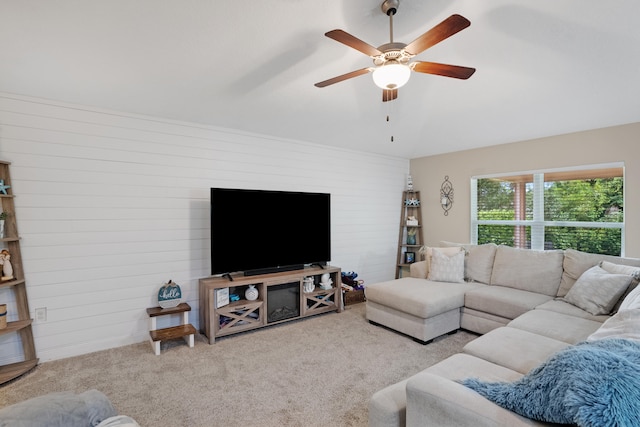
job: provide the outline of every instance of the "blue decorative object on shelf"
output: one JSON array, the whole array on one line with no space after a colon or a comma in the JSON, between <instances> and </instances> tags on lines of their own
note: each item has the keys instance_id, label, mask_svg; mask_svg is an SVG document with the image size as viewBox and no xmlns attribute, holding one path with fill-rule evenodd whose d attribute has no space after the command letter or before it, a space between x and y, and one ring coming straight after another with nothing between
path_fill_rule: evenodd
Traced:
<instances>
[{"instance_id":1,"label":"blue decorative object on shelf","mask_svg":"<svg viewBox=\"0 0 640 427\"><path fill-rule=\"evenodd\" d=\"M0 192L5 195L9 194L7 192L7 191L11 186L5 184L3 179L0 179Z\"/></svg>"},{"instance_id":2,"label":"blue decorative object on shelf","mask_svg":"<svg viewBox=\"0 0 640 427\"><path fill-rule=\"evenodd\" d=\"M170 308L178 306L180 304L182 296L180 286L171 280L169 282L162 286L158 293L158 303L161 308Z\"/></svg>"}]
</instances>

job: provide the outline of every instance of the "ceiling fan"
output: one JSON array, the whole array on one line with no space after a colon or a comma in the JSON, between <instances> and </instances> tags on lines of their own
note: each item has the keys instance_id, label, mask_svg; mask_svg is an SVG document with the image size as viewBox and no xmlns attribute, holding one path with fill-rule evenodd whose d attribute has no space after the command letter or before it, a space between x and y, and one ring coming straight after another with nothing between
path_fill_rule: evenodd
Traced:
<instances>
[{"instance_id":1,"label":"ceiling fan","mask_svg":"<svg viewBox=\"0 0 640 427\"><path fill-rule=\"evenodd\" d=\"M327 32L326 36L361 52L371 57L375 66L360 69L315 84L316 87L325 87L352 78L372 72L374 83L383 90L382 102L392 101L398 97L398 88L406 84L412 71L461 79L468 79L475 72L475 68L421 61L410 62L413 57L464 29L470 25L470 21L460 15L454 14L408 44L393 41L393 17L396 13L399 6L399 0L385 0L381 7L382 12L389 16L390 24L390 42L376 48L348 33L342 30L338 29Z\"/></svg>"}]
</instances>

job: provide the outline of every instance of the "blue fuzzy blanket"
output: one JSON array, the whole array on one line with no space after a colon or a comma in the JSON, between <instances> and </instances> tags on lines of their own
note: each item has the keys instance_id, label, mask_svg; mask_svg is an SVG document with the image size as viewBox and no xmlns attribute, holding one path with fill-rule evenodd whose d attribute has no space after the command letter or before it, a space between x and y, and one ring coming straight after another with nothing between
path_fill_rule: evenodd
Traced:
<instances>
[{"instance_id":1,"label":"blue fuzzy blanket","mask_svg":"<svg viewBox=\"0 0 640 427\"><path fill-rule=\"evenodd\" d=\"M460 382L499 405L521 415L535 420L588 427L613 427L640 426L640 342L616 338L590 342L584 342L556 353L545 362L520 379L511 383L493 382L485 382L472 378Z\"/></svg>"}]
</instances>

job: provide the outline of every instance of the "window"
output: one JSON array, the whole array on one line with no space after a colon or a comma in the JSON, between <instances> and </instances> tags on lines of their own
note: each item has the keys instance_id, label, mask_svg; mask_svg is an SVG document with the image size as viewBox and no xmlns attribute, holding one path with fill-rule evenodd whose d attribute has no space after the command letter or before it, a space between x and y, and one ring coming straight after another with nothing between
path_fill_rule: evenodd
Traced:
<instances>
[{"instance_id":1,"label":"window","mask_svg":"<svg viewBox=\"0 0 640 427\"><path fill-rule=\"evenodd\" d=\"M532 172L510 175L475 177L471 180L472 214L471 225L472 241L479 244L491 242L521 248L544 249L574 249L587 252L623 256L624 238L624 167L620 164L588 168Z\"/></svg>"}]
</instances>

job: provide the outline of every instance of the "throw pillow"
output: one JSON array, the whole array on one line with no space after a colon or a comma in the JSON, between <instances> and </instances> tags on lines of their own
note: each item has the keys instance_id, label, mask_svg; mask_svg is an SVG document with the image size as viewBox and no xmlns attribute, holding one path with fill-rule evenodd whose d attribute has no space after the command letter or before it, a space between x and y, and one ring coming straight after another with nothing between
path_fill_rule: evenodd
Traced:
<instances>
[{"instance_id":1,"label":"throw pillow","mask_svg":"<svg viewBox=\"0 0 640 427\"><path fill-rule=\"evenodd\" d=\"M507 409L529 418L541 421L565 424L575 424L585 427L609 427L637 425L637 421L640 417L640 377L637 373L640 369L640 342L621 339L606 339L593 342L584 342L564 349L552 356L545 362L520 379L512 383L494 382L486 382L471 378L461 381L462 384L474 390L486 398Z\"/></svg>"},{"instance_id":2,"label":"throw pillow","mask_svg":"<svg viewBox=\"0 0 640 427\"><path fill-rule=\"evenodd\" d=\"M631 275L633 279L623 294L618 300L614 306L611 312L615 313L619 310L623 301L638 285L640 277L640 267L637 267L617 264L606 261L603 261L598 265L605 270L610 273Z\"/></svg>"},{"instance_id":3,"label":"throw pillow","mask_svg":"<svg viewBox=\"0 0 640 427\"><path fill-rule=\"evenodd\" d=\"M614 274L610 273L598 266L593 266L582 274L563 299L563 300L584 310L593 315L609 314L613 308L617 300L622 296L632 279L632 277L624 274Z\"/></svg>"},{"instance_id":4,"label":"throw pillow","mask_svg":"<svg viewBox=\"0 0 640 427\"><path fill-rule=\"evenodd\" d=\"M640 278L640 267L636 267L632 266L617 264L606 261L601 261L599 266L605 270L610 273L619 274L625 274L636 278Z\"/></svg>"},{"instance_id":5,"label":"throw pillow","mask_svg":"<svg viewBox=\"0 0 640 427\"><path fill-rule=\"evenodd\" d=\"M616 314L605 321L599 329L590 335L587 339L587 341L595 341L607 338L618 338L631 339L640 341L640 308L630 309L621 310Z\"/></svg>"},{"instance_id":6,"label":"throw pillow","mask_svg":"<svg viewBox=\"0 0 640 427\"><path fill-rule=\"evenodd\" d=\"M431 267L431 262L433 255L433 247L424 246L419 249L419 254L423 256L426 262L427 270L427 278ZM462 248L454 246L450 247L444 247L436 248L440 251L450 256L454 255L460 252Z\"/></svg>"},{"instance_id":7,"label":"throw pillow","mask_svg":"<svg viewBox=\"0 0 640 427\"><path fill-rule=\"evenodd\" d=\"M630 309L640 309L640 286L638 286L626 296L622 302L619 309L620 311Z\"/></svg>"},{"instance_id":8,"label":"throw pillow","mask_svg":"<svg viewBox=\"0 0 640 427\"><path fill-rule=\"evenodd\" d=\"M457 248L457 254L450 256L439 248L433 248L432 252L432 256L428 279L434 281L459 283L464 281L464 266L465 252L461 248Z\"/></svg>"},{"instance_id":9,"label":"throw pillow","mask_svg":"<svg viewBox=\"0 0 640 427\"><path fill-rule=\"evenodd\" d=\"M454 243L441 240L440 245L447 247L463 247L466 253L465 260L464 277L466 281L490 284L491 277L497 245L493 243L481 244L482 245Z\"/></svg>"}]
</instances>

